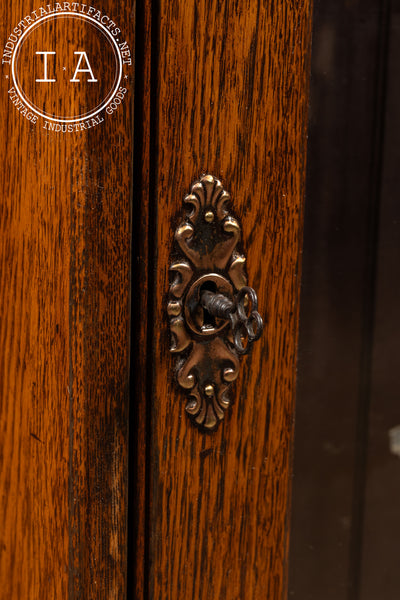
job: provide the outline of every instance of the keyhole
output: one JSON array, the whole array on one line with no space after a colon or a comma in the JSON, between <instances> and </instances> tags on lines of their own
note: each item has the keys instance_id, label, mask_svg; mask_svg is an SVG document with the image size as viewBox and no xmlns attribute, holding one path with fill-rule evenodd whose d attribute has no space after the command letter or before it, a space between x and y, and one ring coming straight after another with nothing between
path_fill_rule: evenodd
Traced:
<instances>
[{"instance_id":1,"label":"keyhole","mask_svg":"<svg viewBox=\"0 0 400 600\"><path fill-rule=\"evenodd\" d=\"M203 306L203 324L202 328L207 329L216 328L216 318ZM199 292L200 298L204 291L209 291L215 293L217 292L217 287L215 282L211 281L206 281L201 287Z\"/></svg>"},{"instance_id":2,"label":"keyhole","mask_svg":"<svg viewBox=\"0 0 400 600\"><path fill-rule=\"evenodd\" d=\"M233 295L232 286L229 281L220 275L215 273L209 273L201 276L193 282L186 296L184 307L186 322L188 326L194 333L203 337L208 338L217 334L229 324L229 320L225 317L213 316L215 312L215 301L213 307L209 311L203 307L202 296L206 294L210 296L221 294L231 299Z\"/></svg>"}]
</instances>

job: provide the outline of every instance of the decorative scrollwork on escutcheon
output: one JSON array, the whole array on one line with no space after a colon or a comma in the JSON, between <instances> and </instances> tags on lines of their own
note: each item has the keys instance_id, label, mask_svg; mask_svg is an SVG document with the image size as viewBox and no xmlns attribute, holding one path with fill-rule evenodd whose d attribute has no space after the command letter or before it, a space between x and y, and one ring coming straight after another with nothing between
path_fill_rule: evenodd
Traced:
<instances>
[{"instance_id":1,"label":"decorative scrollwork on escutcheon","mask_svg":"<svg viewBox=\"0 0 400 600\"><path fill-rule=\"evenodd\" d=\"M257 298L253 289L248 288L245 270L245 257L236 249L242 233L237 219L229 213L227 206L230 198L219 180L210 175L205 175L192 185L190 194L184 198L186 213L184 219L175 232L176 258L169 268L173 276L169 291L168 311L171 335L171 352L177 355L176 379L187 395L186 411L196 425L208 431L215 430L231 403L229 391L239 372L239 355L247 352L251 344L261 334L262 320L257 311Z\"/></svg>"}]
</instances>

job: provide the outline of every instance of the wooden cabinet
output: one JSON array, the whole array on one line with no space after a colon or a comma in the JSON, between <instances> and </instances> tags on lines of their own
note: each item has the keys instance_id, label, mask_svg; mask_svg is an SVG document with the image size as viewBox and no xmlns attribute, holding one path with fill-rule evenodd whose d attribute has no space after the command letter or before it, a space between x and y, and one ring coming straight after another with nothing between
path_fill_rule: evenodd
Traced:
<instances>
[{"instance_id":1,"label":"wooden cabinet","mask_svg":"<svg viewBox=\"0 0 400 600\"><path fill-rule=\"evenodd\" d=\"M310 2L144 1L139 3L98 0L95 8L77 2L34 6L21 0L8 0L2 4L3 66L0 102L2 149L0 228L0 445L1 600L71 599L278 599L285 598L303 201L310 31ZM231 407L217 429L207 433L194 426L185 411L186 396L176 382L167 311L170 265L174 255L174 232L181 218L183 199L197 179L207 173L219 179L231 197L231 208L242 228L241 250L247 255L248 283L256 289L265 327L261 338L241 364Z\"/></svg>"}]
</instances>

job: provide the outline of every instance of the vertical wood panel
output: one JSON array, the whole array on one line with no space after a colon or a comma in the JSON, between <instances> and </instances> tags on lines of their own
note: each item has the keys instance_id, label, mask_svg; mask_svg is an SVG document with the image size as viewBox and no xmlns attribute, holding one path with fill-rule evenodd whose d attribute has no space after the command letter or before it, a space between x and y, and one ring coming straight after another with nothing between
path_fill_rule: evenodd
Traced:
<instances>
[{"instance_id":1,"label":"vertical wood panel","mask_svg":"<svg viewBox=\"0 0 400 600\"><path fill-rule=\"evenodd\" d=\"M34 127L15 110L6 94L11 84L1 73L1 119L0 292L0 439L2 459L0 465L1 599L84 598L123 598L125 591L126 567L127 472L127 434L129 371L130 191L132 142L131 89L127 94L124 106L100 125L89 130L64 134L45 131L40 120ZM120 24L132 48L134 26L133 3L98 0L96 7ZM31 3L15 0L2 3L2 47L14 26L35 7ZM74 42L91 56L92 44L84 29L77 27ZM56 44L49 28L42 39L44 49ZM57 40L57 49L65 49L66 39ZM34 69L33 60L24 67Z\"/></svg>"},{"instance_id":2,"label":"vertical wood panel","mask_svg":"<svg viewBox=\"0 0 400 600\"><path fill-rule=\"evenodd\" d=\"M284 597L286 575L287 527L294 396L294 383L305 140L310 20L309 2L170 2L160 0L158 86L156 107L158 160L154 201L157 213L155 269L155 316L153 326L153 360L154 386L152 402L150 597L168 599L263 598L276 599ZM173 380L174 358L170 357L165 298L168 290L168 270L174 230L181 212L182 200L194 180L206 171L220 178L232 196L235 213L240 217L248 260L249 283L258 291L260 311L268 322L264 333L250 357L244 359L235 391L235 403L216 432L206 436L193 427L184 411L185 399Z\"/></svg>"}]
</instances>

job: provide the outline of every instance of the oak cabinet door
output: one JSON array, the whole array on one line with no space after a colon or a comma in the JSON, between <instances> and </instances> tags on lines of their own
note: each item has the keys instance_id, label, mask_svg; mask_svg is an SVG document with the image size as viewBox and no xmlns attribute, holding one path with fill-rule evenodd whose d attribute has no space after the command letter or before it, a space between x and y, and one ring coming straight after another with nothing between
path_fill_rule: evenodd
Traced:
<instances>
[{"instance_id":1,"label":"oak cabinet door","mask_svg":"<svg viewBox=\"0 0 400 600\"><path fill-rule=\"evenodd\" d=\"M8 0L2 3L1 151L0 260L0 439L2 460L0 467L0 599L124 598L126 586L129 360L129 342L131 247L130 230L131 160L133 145L133 65L127 54L134 51L133 3L102 1L97 5L100 15L78 3L37 5L21 0Z\"/></svg>"},{"instance_id":2,"label":"oak cabinet door","mask_svg":"<svg viewBox=\"0 0 400 600\"><path fill-rule=\"evenodd\" d=\"M2 4L3 53L1 103L0 314L0 439L1 599L65 599L280 599L285 597L297 331L304 182L310 20L310 2L146 1L142 2L99 0L95 7L78 3L57 3L34 7L21 0L8 0ZM186 219L182 200L204 175L230 193L229 224L223 232L224 244L233 234L233 220L240 229L240 239L229 255L232 261L246 255L247 282L258 294L258 310L265 323L262 335L240 362L237 378L229 390L229 408L219 406L206 422L190 404L194 399L178 384L176 354L169 352L175 314L168 314L170 268L177 258L176 228ZM189 288L210 269L223 276L223 267L186 258L191 270L181 299L184 308ZM200 394L206 410L218 388L196 365L186 375L212 386L209 397ZM209 232L219 230L219 212L207 217L206 242L196 233L198 246L210 248ZM202 367L215 373L206 355ZM195 345L190 337L186 351Z\"/></svg>"},{"instance_id":3,"label":"oak cabinet door","mask_svg":"<svg viewBox=\"0 0 400 600\"><path fill-rule=\"evenodd\" d=\"M142 585L151 598L251 599L277 599L285 596L295 375L295 365L305 153L310 22L309 2L172 2L160 0L156 19L151 22L145 13L142 20L150 27L153 52L152 68L142 70L144 129L151 138L143 153L144 179L141 223L149 219L149 237L143 240L149 256L147 283L151 317L146 325L148 366L147 405L137 456L145 468L146 493L139 508L138 521L148 523L144 563L138 563L136 597L142 597ZM200 386L193 387L195 400L189 398L175 380L176 357L167 350L170 342L166 319L171 263L183 257L173 237L182 220L184 198L204 173L216 177L231 196L230 206L242 227L241 247L247 257L248 283L257 290L259 311L265 321L264 333L241 364L232 396L234 401L212 434L195 427L189 418ZM203 381L202 366L194 361L190 372L197 383ZM196 279L195 263L188 260L195 273L187 278Z\"/></svg>"}]
</instances>

